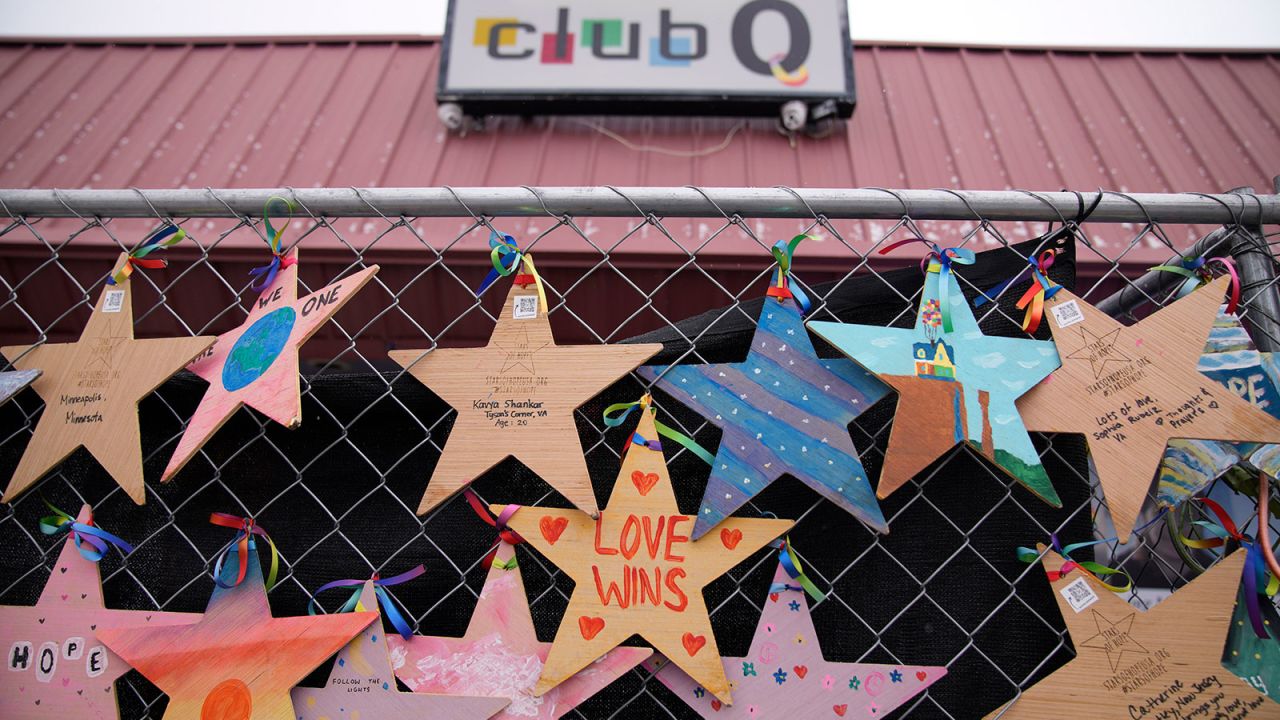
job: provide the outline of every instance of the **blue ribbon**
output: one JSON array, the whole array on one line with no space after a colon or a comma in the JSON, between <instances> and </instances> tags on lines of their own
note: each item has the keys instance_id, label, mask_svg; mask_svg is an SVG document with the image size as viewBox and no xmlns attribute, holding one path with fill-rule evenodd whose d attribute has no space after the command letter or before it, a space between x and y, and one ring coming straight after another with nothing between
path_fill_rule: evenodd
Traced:
<instances>
[{"instance_id":1,"label":"blue ribbon","mask_svg":"<svg viewBox=\"0 0 1280 720\"><path fill-rule=\"evenodd\" d=\"M92 562L98 562L104 557L109 545L114 545L126 554L132 553L134 548L122 539L93 525L78 522L71 516L52 505L47 501L43 502L55 515L42 517L38 524L43 534L52 536L62 532L70 532L77 549L83 557Z\"/></svg>"},{"instance_id":2,"label":"blue ribbon","mask_svg":"<svg viewBox=\"0 0 1280 720\"><path fill-rule=\"evenodd\" d=\"M495 266L486 276L476 291L477 296L481 294L500 277L510 274L520 261L523 254L513 236L509 235L500 235L495 231L491 230L488 243L491 249L491 257ZM497 269L499 265L508 271L504 274Z\"/></svg>"},{"instance_id":3,"label":"blue ribbon","mask_svg":"<svg viewBox=\"0 0 1280 720\"><path fill-rule=\"evenodd\" d=\"M281 236L291 220L292 212L292 205L284 198L277 196L272 196L267 201L264 207L263 216L269 246L272 253L272 260L267 265L252 269L249 274L254 280L249 287L255 291L260 292L270 286L280 269L287 267L293 264L292 258L283 257ZM284 204L285 211L288 215L283 225L277 230L271 222L270 212L273 204Z\"/></svg>"},{"instance_id":4,"label":"blue ribbon","mask_svg":"<svg viewBox=\"0 0 1280 720\"><path fill-rule=\"evenodd\" d=\"M420 564L414 568L404 573L384 579L375 574L372 579L375 594L384 614L404 640L410 640L413 635L412 629L400 611L384 588L404 583L425 573L424 565ZM316 596L327 590L342 587L359 586L337 612L341 613L354 612L358 606L362 588L366 580L348 579L333 581L322 586L312 594L308 608L309 615L316 615Z\"/></svg>"},{"instance_id":5,"label":"blue ribbon","mask_svg":"<svg viewBox=\"0 0 1280 720\"><path fill-rule=\"evenodd\" d=\"M811 301L799 286L791 282L794 278L791 268L792 258L796 248L803 240L811 238L806 234L800 234L795 236L789 241L778 240L773 246L771 252L779 267L772 273L771 286L766 294L780 300L790 298L795 300L802 315L807 314L811 307Z\"/></svg>"}]
</instances>

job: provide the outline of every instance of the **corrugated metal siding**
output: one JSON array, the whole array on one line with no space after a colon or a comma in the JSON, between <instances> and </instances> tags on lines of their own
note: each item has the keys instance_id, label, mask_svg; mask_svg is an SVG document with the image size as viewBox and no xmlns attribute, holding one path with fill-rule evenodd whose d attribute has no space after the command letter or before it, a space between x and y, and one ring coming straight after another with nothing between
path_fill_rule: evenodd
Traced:
<instances>
[{"instance_id":1,"label":"corrugated metal siding","mask_svg":"<svg viewBox=\"0 0 1280 720\"><path fill-rule=\"evenodd\" d=\"M1216 191L1246 184L1265 189L1280 168L1280 63L1274 55L1083 53L892 47L856 48L859 106L853 119L821 139L801 137L793 145L767 122L708 118L504 118L491 120L483 132L448 134L436 119L433 92L439 53L436 43L361 42L355 43L204 45L0 45L0 187L174 187L517 185L749 185L1077 189L1104 188L1133 191ZM664 253L674 249L662 234L647 229L618 248L622 252ZM590 250L576 235L560 231L542 242L543 250ZM461 227L456 221L434 221L422 226L432 242L446 243ZM847 223L849 241L871 243L888 224ZM601 219L590 224L605 242L619 238L633 222ZM705 222L672 222L681 244L693 246ZM735 231L710 245L709 253L736 253L747 241ZM377 226L356 222L338 228L358 241ZM1163 260L1164 250L1139 247L1129 261ZM760 233L790 233L795 222L759 223ZM1119 228L1098 237L1119 247L1133 232ZM599 131L603 127L635 146L656 146L670 152L634 150ZM943 239L965 228L964 222L931 226ZM1178 228L1172 240L1182 243L1202 229ZM511 228L520 232L548 225L534 221ZM723 151L702 154L732 133ZM1040 230L1014 227L1014 240Z\"/></svg>"}]
</instances>

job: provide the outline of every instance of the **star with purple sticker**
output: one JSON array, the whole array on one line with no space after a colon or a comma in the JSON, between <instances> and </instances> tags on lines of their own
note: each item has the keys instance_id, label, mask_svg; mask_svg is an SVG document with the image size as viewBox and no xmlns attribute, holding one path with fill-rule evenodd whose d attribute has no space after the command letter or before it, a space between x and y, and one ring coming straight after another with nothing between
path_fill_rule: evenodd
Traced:
<instances>
[{"instance_id":1,"label":"star with purple sticker","mask_svg":"<svg viewBox=\"0 0 1280 720\"><path fill-rule=\"evenodd\" d=\"M798 612L800 608L800 602L793 600L788 605L788 606L792 612Z\"/></svg>"},{"instance_id":2,"label":"star with purple sticker","mask_svg":"<svg viewBox=\"0 0 1280 720\"><path fill-rule=\"evenodd\" d=\"M780 668L772 675L778 685L781 685L786 682L788 673Z\"/></svg>"},{"instance_id":3,"label":"star with purple sticker","mask_svg":"<svg viewBox=\"0 0 1280 720\"><path fill-rule=\"evenodd\" d=\"M894 669L890 674L890 678L893 683L901 683L903 679L902 673L898 670Z\"/></svg>"}]
</instances>

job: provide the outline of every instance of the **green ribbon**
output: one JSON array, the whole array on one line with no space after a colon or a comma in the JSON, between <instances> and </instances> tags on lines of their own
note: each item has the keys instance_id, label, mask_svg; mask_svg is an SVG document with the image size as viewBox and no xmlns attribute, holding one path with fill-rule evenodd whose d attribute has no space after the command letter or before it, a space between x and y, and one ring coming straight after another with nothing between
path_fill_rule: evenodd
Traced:
<instances>
[{"instance_id":1,"label":"green ribbon","mask_svg":"<svg viewBox=\"0 0 1280 720\"><path fill-rule=\"evenodd\" d=\"M608 406L603 413L603 420L606 426L611 428L620 426L637 407L646 408L656 416L656 408L651 406L651 397L647 394L639 400L628 403L618 403ZM714 456L690 437L660 422L654 417L654 423L658 434L673 441L687 449L709 465L714 465ZM657 441L646 439L634 432L624 447L623 452L629 448L633 441L655 450L661 450L661 446ZM621 415L613 416L621 411Z\"/></svg>"}]
</instances>

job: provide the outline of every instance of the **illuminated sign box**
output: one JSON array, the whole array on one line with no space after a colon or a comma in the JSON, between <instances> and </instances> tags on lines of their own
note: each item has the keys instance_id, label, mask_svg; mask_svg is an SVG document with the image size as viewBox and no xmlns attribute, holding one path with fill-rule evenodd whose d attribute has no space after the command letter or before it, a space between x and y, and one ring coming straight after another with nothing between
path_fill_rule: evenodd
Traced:
<instances>
[{"instance_id":1,"label":"illuminated sign box","mask_svg":"<svg viewBox=\"0 0 1280 720\"><path fill-rule=\"evenodd\" d=\"M705 0L701 2L572 0L450 0L437 97L439 103L457 103L468 113L743 114L776 115L781 104L794 99L848 118L855 103L851 44L845 0Z\"/></svg>"}]
</instances>

